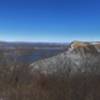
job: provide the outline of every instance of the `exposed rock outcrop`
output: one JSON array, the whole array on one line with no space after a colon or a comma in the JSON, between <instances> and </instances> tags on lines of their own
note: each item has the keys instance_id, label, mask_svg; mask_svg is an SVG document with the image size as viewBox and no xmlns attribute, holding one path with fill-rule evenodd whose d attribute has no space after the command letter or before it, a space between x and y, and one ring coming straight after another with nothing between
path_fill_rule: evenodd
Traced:
<instances>
[{"instance_id":1,"label":"exposed rock outcrop","mask_svg":"<svg viewBox=\"0 0 100 100\"><path fill-rule=\"evenodd\" d=\"M67 74L65 75L72 75L76 73L87 73L96 72L94 73L99 74L100 72L100 54L95 44L87 42L83 42L75 41L70 44L69 43L68 49L64 52L55 56L42 60L40 60L32 64L31 65L31 66L34 72L35 71L39 71L40 73L47 74L63 75Z\"/></svg>"}]
</instances>

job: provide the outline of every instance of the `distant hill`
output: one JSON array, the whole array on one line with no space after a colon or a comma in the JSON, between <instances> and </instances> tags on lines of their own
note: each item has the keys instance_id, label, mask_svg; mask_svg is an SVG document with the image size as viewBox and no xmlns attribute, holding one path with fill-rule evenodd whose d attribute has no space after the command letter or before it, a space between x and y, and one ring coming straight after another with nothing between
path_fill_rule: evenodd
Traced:
<instances>
[{"instance_id":1,"label":"distant hill","mask_svg":"<svg viewBox=\"0 0 100 100\"><path fill-rule=\"evenodd\" d=\"M64 51L68 44L66 43L67 44L61 43L35 43L19 42L0 42L0 53L1 57L0 60L4 60L2 61L0 61L0 63L6 63L6 60L9 62L7 63L16 61L18 63L28 63L42 59L46 58L59 54L59 53Z\"/></svg>"},{"instance_id":2,"label":"distant hill","mask_svg":"<svg viewBox=\"0 0 100 100\"><path fill-rule=\"evenodd\" d=\"M33 47L38 48L62 48L66 46L66 44L64 43L40 43L36 42L38 43L30 42L31 43L25 42L0 42L0 49L4 48L7 49L21 48L29 48Z\"/></svg>"}]
</instances>

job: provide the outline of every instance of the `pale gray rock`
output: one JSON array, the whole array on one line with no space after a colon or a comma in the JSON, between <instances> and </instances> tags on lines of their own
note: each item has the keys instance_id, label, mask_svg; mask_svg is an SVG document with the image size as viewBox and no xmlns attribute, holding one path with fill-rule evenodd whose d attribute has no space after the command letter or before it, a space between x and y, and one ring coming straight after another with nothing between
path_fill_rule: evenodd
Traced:
<instances>
[{"instance_id":1,"label":"pale gray rock","mask_svg":"<svg viewBox=\"0 0 100 100\"><path fill-rule=\"evenodd\" d=\"M66 51L62 53L57 55L58 56L55 56L45 59L37 61L36 62L31 64L32 69L33 73L35 71L39 71L40 73L47 74L63 75L70 76L68 75L73 75L77 73L88 73L95 72L96 74L100 74L100 54L97 49L96 49L94 45L87 43L83 43L83 42L79 44L76 46L75 42L73 43L71 43L68 47Z\"/></svg>"}]
</instances>

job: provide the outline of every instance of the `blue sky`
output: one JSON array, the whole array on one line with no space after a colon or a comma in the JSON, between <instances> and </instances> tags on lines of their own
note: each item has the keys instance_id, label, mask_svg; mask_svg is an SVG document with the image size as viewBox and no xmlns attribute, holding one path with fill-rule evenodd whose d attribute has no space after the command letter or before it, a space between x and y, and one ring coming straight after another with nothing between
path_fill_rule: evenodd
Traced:
<instances>
[{"instance_id":1,"label":"blue sky","mask_svg":"<svg viewBox=\"0 0 100 100\"><path fill-rule=\"evenodd\" d=\"M24 41L43 42L65 42L75 40L81 40L85 41L86 40L93 41L100 40L100 0L0 0L0 40L5 41Z\"/></svg>"}]
</instances>

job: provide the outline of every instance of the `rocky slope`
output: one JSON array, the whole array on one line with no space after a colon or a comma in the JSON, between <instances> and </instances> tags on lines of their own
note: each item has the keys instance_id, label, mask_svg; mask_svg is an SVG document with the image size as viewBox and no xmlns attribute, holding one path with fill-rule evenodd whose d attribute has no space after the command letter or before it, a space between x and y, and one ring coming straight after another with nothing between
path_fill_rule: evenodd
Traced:
<instances>
[{"instance_id":1,"label":"rocky slope","mask_svg":"<svg viewBox=\"0 0 100 100\"><path fill-rule=\"evenodd\" d=\"M100 72L100 45L98 43L86 42L75 41L71 43L70 43L68 47L67 46L66 51L60 54L59 54L56 56L51 57L46 59L40 60L32 64L31 65L31 66L33 70L31 71L39 71L41 73L46 74L65 75L65 74L68 75L72 75L76 73L89 73L93 72L97 74L99 74Z\"/></svg>"}]
</instances>

